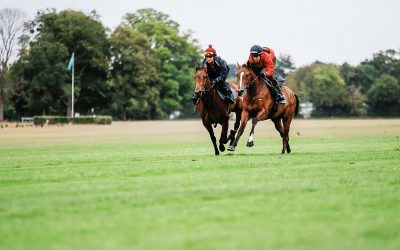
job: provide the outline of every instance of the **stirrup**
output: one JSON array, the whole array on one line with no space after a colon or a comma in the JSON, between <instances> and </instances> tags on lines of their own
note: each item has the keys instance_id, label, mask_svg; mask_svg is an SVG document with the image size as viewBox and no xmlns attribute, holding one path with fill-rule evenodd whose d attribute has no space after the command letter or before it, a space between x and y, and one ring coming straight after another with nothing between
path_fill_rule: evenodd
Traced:
<instances>
[{"instance_id":1,"label":"stirrup","mask_svg":"<svg viewBox=\"0 0 400 250\"><path fill-rule=\"evenodd\" d=\"M234 100L230 99L232 98L226 97L225 100L226 103L230 104L234 103Z\"/></svg>"},{"instance_id":2,"label":"stirrup","mask_svg":"<svg viewBox=\"0 0 400 250\"><path fill-rule=\"evenodd\" d=\"M277 102L281 104L285 104L286 102L286 100L284 96L283 95L283 94L279 95L278 94Z\"/></svg>"}]
</instances>

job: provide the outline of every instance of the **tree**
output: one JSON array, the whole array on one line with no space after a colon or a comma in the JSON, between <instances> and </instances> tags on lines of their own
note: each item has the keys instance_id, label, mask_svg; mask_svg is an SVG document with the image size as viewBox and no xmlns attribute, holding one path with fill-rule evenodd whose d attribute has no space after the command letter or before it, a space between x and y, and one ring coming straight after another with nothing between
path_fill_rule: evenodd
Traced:
<instances>
[{"instance_id":1,"label":"tree","mask_svg":"<svg viewBox=\"0 0 400 250\"><path fill-rule=\"evenodd\" d=\"M293 87L299 95L300 99L304 102L308 101L313 103L315 108L315 114L320 115L341 115L349 113L349 93L348 93L343 79L340 74L338 67L334 65L316 62L312 65L300 68L288 76L287 82L290 87Z\"/></svg>"},{"instance_id":2,"label":"tree","mask_svg":"<svg viewBox=\"0 0 400 250\"><path fill-rule=\"evenodd\" d=\"M32 112L44 111L56 114L64 113L71 114L71 75L67 71L67 64L71 54L75 52L75 90L76 110L81 113L85 113L94 106L98 111L108 108L110 97L106 95L108 91L106 82L110 57L109 52L109 46L105 28L97 19L96 13L92 12L90 16L78 11L67 10L58 13L54 10L48 10L44 12L39 12L34 20L28 23L27 28L32 31L31 41L29 46L21 57L19 68L24 77L28 105L34 104ZM54 90L49 95L58 94L58 101L52 100L49 96L33 103L38 90L48 87L52 81ZM60 101L65 107L60 107Z\"/></svg>"},{"instance_id":3,"label":"tree","mask_svg":"<svg viewBox=\"0 0 400 250\"><path fill-rule=\"evenodd\" d=\"M296 69L295 68L294 63L292 57L289 55L284 54L280 54L278 58L277 59L275 67L275 71L274 75L276 76L280 76L284 78L291 72Z\"/></svg>"},{"instance_id":4,"label":"tree","mask_svg":"<svg viewBox=\"0 0 400 250\"><path fill-rule=\"evenodd\" d=\"M189 112L193 106L190 99L193 93L193 69L195 64L200 61L201 52L196 40L191 38L191 32L180 34L179 25L165 14L151 9L142 9L134 13L127 14L124 21L131 26L136 31L145 35L149 40L151 48L148 55L157 59L158 74L153 77L158 78L157 82L153 87L152 99L149 103L150 110L148 118L153 119L164 117L169 113L175 110L180 109Z\"/></svg>"},{"instance_id":5,"label":"tree","mask_svg":"<svg viewBox=\"0 0 400 250\"><path fill-rule=\"evenodd\" d=\"M382 115L400 115L400 84L398 80L394 77L388 74L384 74L375 81L369 90L367 94L368 98L368 102L370 106L370 110L373 114Z\"/></svg>"},{"instance_id":6,"label":"tree","mask_svg":"<svg viewBox=\"0 0 400 250\"><path fill-rule=\"evenodd\" d=\"M18 9L5 8L5 9L0 10L0 121L4 119L4 112L5 106L7 99L7 84L8 70L9 64L14 55L16 51L18 39L23 29L23 24L26 14Z\"/></svg>"},{"instance_id":7,"label":"tree","mask_svg":"<svg viewBox=\"0 0 400 250\"><path fill-rule=\"evenodd\" d=\"M399 79L400 77L400 50L396 52L396 51L392 49L389 49L385 51L378 51L380 52L374 54L372 60L366 60L362 63L365 64L370 65L375 68L377 72L381 75L386 74L391 75Z\"/></svg>"},{"instance_id":8,"label":"tree","mask_svg":"<svg viewBox=\"0 0 400 250\"><path fill-rule=\"evenodd\" d=\"M155 85L158 80L157 61L153 56L149 56L150 46L150 42L145 35L136 31L132 27L125 25L119 25L111 36L110 41L111 47L112 65L111 74L112 78L110 82L112 95L112 108L113 114L123 120L132 119L148 119L151 112L151 106L154 101L158 101L158 92Z\"/></svg>"},{"instance_id":9,"label":"tree","mask_svg":"<svg viewBox=\"0 0 400 250\"><path fill-rule=\"evenodd\" d=\"M44 115L49 114L59 114L65 112L65 105L69 100L71 92L71 85L64 82L67 80L66 69L65 56L68 50L62 43L51 43L47 41L40 41L31 48L30 53L21 57L20 62L25 77L25 81L29 82L29 86L25 91L26 96L25 96L27 108L29 114L40 114Z\"/></svg>"}]
</instances>

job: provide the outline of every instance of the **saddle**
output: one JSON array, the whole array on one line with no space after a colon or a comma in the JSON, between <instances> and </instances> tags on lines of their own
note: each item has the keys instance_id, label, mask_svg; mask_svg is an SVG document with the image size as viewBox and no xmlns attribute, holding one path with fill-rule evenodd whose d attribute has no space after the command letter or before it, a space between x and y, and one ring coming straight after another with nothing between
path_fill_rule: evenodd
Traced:
<instances>
[{"instance_id":1,"label":"saddle","mask_svg":"<svg viewBox=\"0 0 400 250\"><path fill-rule=\"evenodd\" d=\"M217 89L218 94L221 99L224 100L228 97L225 92L219 89ZM230 91L234 101L236 100L237 96L236 92L234 92L230 87Z\"/></svg>"}]
</instances>

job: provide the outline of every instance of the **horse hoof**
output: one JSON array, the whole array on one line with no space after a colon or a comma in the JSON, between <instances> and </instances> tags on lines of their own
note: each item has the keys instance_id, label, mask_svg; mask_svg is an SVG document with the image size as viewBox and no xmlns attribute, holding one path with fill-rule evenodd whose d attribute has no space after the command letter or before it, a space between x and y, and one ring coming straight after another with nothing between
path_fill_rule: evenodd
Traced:
<instances>
[{"instance_id":1,"label":"horse hoof","mask_svg":"<svg viewBox=\"0 0 400 250\"><path fill-rule=\"evenodd\" d=\"M254 146L254 141L249 141L251 142L247 142L247 147L251 147Z\"/></svg>"},{"instance_id":2,"label":"horse hoof","mask_svg":"<svg viewBox=\"0 0 400 250\"><path fill-rule=\"evenodd\" d=\"M235 147L233 146L229 146L227 150L230 151L235 151Z\"/></svg>"},{"instance_id":3,"label":"horse hoof","mask_svg":"<svg viewBox=\"0 0 400 250\"><path fill-rule=\"evenodd\" d=\"M223 144L220 144L219 146L219 150L222 152L226 151L225 150L225 148Z\"/></svg>"}]
</instances>

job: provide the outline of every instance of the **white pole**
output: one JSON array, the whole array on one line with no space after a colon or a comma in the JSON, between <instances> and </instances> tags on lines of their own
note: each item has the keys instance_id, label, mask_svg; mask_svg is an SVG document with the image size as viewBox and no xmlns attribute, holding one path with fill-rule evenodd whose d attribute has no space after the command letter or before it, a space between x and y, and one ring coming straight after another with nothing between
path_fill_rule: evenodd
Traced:
<instances>
[{"instance_id":1,"label":"white pole","mask_svg":"<svg viewBox=\"0 0 400 250\"><path fill-rule=\"evenodd\" d=\"M74 117L74 67L75 61L73 57L72 61L73 59L72 72L72 101L71 99L72 105L72 117ZM74 58L74 53L73 56Z\"/></svg>"}]
</instances>

